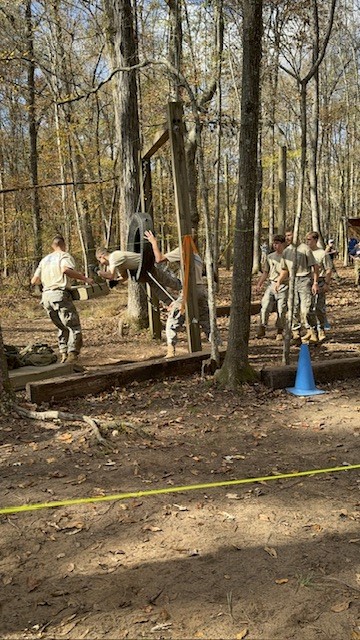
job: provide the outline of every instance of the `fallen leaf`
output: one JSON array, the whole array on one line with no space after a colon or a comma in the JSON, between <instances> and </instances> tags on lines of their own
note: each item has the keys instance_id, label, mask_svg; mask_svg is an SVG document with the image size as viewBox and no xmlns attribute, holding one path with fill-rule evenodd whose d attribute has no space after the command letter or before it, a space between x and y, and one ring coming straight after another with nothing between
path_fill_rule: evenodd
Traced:
<instances>
[{"instance_id":1,"label":"fallen leaf","mask_svg":"<svg viewBox=\"0 0 360 640\"><path fill-rule=\"evenodd\" d=\"M281 579L276 579L275 582L276 584L280 584L279 585L288 583L288 579L287 578L283 578Z\"/></svg>"},{"instance_id":2,"label":"fallen leaf","mask_svg":"<svg viewBox=\"0 0 360 640\"><path fill-rule=\"evenodd\" d=\"M338 613L346 610L350 607L351 601L343 601L335 604L331 607L331 611Z\"/></svg>"},{"instance_id":3,"label":"fallen leaf","mask_svg":"<svg viewBox=\"0 0 360 640\"><path fill-rule=\"evenodd\" d=\"M265 548L264 546L264 551L270 555L271 557L276 558L277 558L277 553L275 549L267 546Z\"/></svg>"},{"instance_id":4,"label":"fallen leaf","mask_svg":"<svg viewBox=\"0 0 360 640\"><path fill-rule=\"evenodd\" d=\"M236 640L243 640L248 634L248 630L249 629L245 628L244 629L240 631L240 632L236 634Z\"/></svg>"},{"instance_id":5,"label":"fallen leaf","mask_svg":"<svg viewBox=\"0 0 360 640\"><path fill-rule=\"evenodd\" d=\"M159 527L151 525L145 525L142 529L142 531L144 531L159 532L163 530Z\"/></svg>"}]
</instances>

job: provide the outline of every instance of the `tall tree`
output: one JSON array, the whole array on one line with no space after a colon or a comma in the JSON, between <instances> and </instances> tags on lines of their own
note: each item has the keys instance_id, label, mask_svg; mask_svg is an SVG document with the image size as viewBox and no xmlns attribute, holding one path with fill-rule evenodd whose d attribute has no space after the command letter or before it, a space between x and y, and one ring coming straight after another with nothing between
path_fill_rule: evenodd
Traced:
<instances>
[{"instance_id":1,"label":"tall tree","mask_svg":"<svg viewBox=\"0 0 360 640\"><path fill-rule=\"evenodd\" d=\"M217 375L217 380L223 385L234 389L244 382L254 379L255 374L248 362L250 323L251 283L253 255L255 206L257 179L258 133L259 121L260 71L261 62L263 23L262 18L262 0L243 0L243 33L242 37L243 51L242 76L241 124L239 150L239 173L238 196L234 241L234 266L232 282L232 299L229 332L228 347L224 363Z\"/></svg>"},{"instance_id":2,"label":"tall tree","mask_svg":"<svg viewBox=\"0 0 360 640\"><path fill-rule=\"evenodd\" d=\"M4 348L1 326L0 327L0 413L6 411L12 396L5 353Z\"/></svg>"},{"instance_id":3,"label":"tall tree","mask_svg":"<svg viewBox=\"0 0 360 640\"><path fill-rule=\"evenodd\" d=\"M138 89L135 69L127 71L120 71L114 76L113 91L117 140L119 155L119 198L121 233L122 244L125 248L129 218L138 208L140 190L139 175L140 131L138 108ZM103 0L107 19L107 42L113 69L130 68L138 63L137 41L135 37L134 18L131 0ZM127 314L128 320L143 327L147 321L147 313L140 287L132 281L129 285L129 292Z\"/></svg>"}]
</instances>

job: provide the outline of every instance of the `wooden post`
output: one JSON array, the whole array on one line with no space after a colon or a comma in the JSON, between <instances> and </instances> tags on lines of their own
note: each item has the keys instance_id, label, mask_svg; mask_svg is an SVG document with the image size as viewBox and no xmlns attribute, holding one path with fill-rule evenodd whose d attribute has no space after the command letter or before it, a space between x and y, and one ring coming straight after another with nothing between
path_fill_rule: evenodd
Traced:
<instances>
[{"instance_id":1,"label":"wooden post","mask_svg":"<svg viewBox=\"0 0 360 640\"><path fill-rule=\"evenodd\" d=\"M151 175L151 160L150 157L141 160L140 164L141 180L140 182L141 186L141 207L143 212L149 214L153 220L152 182ZM148 300L148 307L149 327L151 334L154 339L161 339L161 333L162 329L161 325L159 305L159 301L157 297L153 292L148 283L146 285Z\"/></svg>"},{"instance_id":2,"label":"wooden post","mask_svg":"<svg viewBox=\"0 0 360 640\"><path fill-rule=\"evenodd\" d=\"M171 152L172 165L175 199L175 204L178 226L179 242L181 248L184 235L191 235L192 232L189 199L189 195L184 140L184 129L182 104L179 102L168 102L168 123ZM193 256L191 253L188 299L185 306L186 318L186 324L189 348L189 352L200 351L201 349L200 330L198 320L198 308L195 277ZM181 268L184 273L182 251L180 251L181 257Z\"/></svg>"},{"instance_id":3,"label":"wooden post","mask_svg":"<svg viewBox=\"0 0 360 640\"><path fill-rule=\"evenodd\" d=\"M287 146L281 146L280 149L279 159L278 174L279 201L278 210L278 227L277 232L280 234L284 234L286 225L286 183L287 161Z\"/></svg>"}]
</instances>

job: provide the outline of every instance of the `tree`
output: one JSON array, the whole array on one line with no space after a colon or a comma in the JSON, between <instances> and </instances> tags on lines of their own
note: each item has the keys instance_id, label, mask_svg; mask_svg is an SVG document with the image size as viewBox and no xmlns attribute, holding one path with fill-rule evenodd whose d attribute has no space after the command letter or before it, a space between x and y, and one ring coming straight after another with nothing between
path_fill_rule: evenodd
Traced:
<instances>
[{"instance_id":1,"label":"tree","mask_svg":"<svg viewBox=\"0 0 360 640\"><path fill-rule=\"evenodd\" d=\"M224 363L216 378L220 384L235 389L242 383L254 379L255 374L248 362L248 348L250 325L251 282L253 258L254 225L257 178L258 132L259 124L260 70L261 62L263 25L262 20L262 0L243 0L243 34L242 38L243 48L241 108L241 124L239 150L239 172L238 195L234 241L234 266L232 282L232 299L230 319L228 347Z\"/></svg>"},{"instance_id":2,"label":"tree","mask_svg":"<svg viewBox=\"0 0 360 640\"><path fill-rule=\"evenodd\" d=\"M11 388L10 383L8 372L7 363L4 348L1 326L0 327L0 413L5 410L6 410L12 398Z\"/></svg>"},{"instance_id":3,"label":"tree","mask_svg":"<svg viewBox=\"0 0 360 640\"><path fill-rule=\"evenodd\" d=\"M118 150L119 154L119 198L121 233L122 246L125 245L129 220L131 215L138 209L140 191L139 172L140 130L138 108L138 91L136 75L136 70L118 72L114 78L113 93ZM135 36L133 11L130 0L103 0L107 19L107 42L113 68L130 68L138 63L137 45ZM147 322L147 311L141 288L136 284L130 281L128 299L127 318L130 322L144 327Z\"/></svg>"}]
</instances>

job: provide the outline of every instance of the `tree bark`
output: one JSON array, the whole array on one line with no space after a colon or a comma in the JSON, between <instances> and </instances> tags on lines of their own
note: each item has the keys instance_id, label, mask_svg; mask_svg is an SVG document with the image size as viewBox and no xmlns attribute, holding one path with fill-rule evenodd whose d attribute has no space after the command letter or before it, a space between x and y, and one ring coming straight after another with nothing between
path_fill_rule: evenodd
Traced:
<instances>
[{"instance_id":1,"label":"tree bark","mask_svg":"<svg viewBox=\"0 0 360 640\"><path fill-rule=\"evenodd\" d=\"M0 414L6 412L9 406L9 404L12 398L12 394L8 372L7 363L4 348L1 326L0 327Z\"/></svg>"},{"instance_id":2,"label":"tree bark","mask_svg":"<svg viewBox=\"0 0 360 640\"><path fill-rule=\"evenodd\" d=\"M126 247L128 225L131 215L138 210L140 191L139 172L140 130L138 108L138 91L136 75L136 70L126 72L119 72L114 76L113 87L113 93L117 141L119 156L119 205L121 246ZM104 0L104 5L107 21L107 42L113 68L130 67L138 63L137 41L135 37L133 9L130 0ZM147 326L147 311L146 298L137 284L129 280L128 293L127 320L132 324L143 326Z\"/></svg>"},{"instance_id":3,"label":"tree bark","mask_svg":"<svg viewBox=\"0 0 360 640\"><path fill-rule=\"evenodd\" d=\"M25 12L26 32L26 40L28 61L27 76L27 86L28 94L27 101L28 119L29 141L30 152L29 155L29 164L32 187L36 187L38 183L38 161L37 138L38 128L36 118L35 83L35 71L34 48L32 12L32 4L31 0L26 0ZM41 216L39 194L38 190L35 188L31 190L32 215L34 239L34 267L38 264L42 257L41 220Z\"/></svg>"},{"instance_id":4,"label":"tree bark","mask_svg":"<svg viewBox=\"0 0 360 640\"><path fill-rule=\"evenodd\" d=\"M239 174L238 197L234 242L234 266L232 284L232 299L228 345L226 356L223 366L216 376L219 383L233 389L238 387L241 383L255 379L256 375L250 366L248 358L248 347L250 328L251 283L253 256L254 226L257 172L259 110L260 76L263 25L262 20L262 0L245 0L243 4L243 47L241 125L239 151Z\"/></svg>"}]
</instances>

